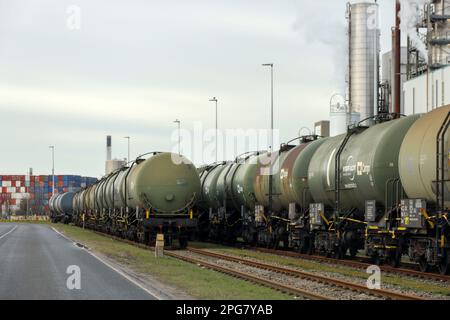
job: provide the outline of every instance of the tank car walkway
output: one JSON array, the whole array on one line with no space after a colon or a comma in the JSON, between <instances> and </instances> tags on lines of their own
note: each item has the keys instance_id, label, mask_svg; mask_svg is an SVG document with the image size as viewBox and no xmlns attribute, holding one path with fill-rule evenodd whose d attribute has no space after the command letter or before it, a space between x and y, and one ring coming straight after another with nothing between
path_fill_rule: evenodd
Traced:
<instances>
[{"instance_id":1,"label":"tank car walkway","mask_svg":"<svg viewBox=\"0 0 450 320\"><path fill-rule=\"evenodd\" d=\"M79 247L54 231L48 225L18 224L0 224L0 300L9 299L36 299L89 300L94 299L107 300L116 299L151 300L157 299L91 255L85 250ZM81 288L77 289L80 283ZM78 279L78 269L80 277Z\"/></svg>"}]
</instances>

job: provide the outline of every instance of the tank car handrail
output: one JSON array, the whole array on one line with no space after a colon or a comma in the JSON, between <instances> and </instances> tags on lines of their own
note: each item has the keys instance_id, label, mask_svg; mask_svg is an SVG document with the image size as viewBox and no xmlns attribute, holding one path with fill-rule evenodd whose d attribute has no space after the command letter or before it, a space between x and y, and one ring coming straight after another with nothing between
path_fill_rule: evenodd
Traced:
<instances>
[{"instance_id":1,"label":"tank car handrail","mask_svg":"<svg viewBox=\"0 0 450 320\"><path fill-rule=\"evenodd\" d=\"M225 165L226 163L227 162L222 162L220 163L216 163L210 166L211 167L207 169L203 172L207 172L203 180L202 178L201 185L201 190L200 194L203 195L203 191L204 185L208 176L212 173L211 172L219 166L221 165ZM203 202L202 196L200 198ZM203 179L203 174L205 173L202 173L202 177Z\"/></svg>"},{"instance_id":2,"label":"tank car handrail","mask_svg":"<svg viewBox=\"0 0 450 320\"><path fill-rule=\"evenodd\" d=\"M124 166L116 170L118 172L115 172L116 176L114 178L112 185L112 209L115 210L115 184L118 177L120 173L121 172L129 169L129 167Z\"/></svg>"},{"instance_id":3,"label":"tank car handrail","mask_svg":"<svg viewBox=\"0 0 450 320\"><path fill-rule=\"evenodd\" d=\"M309 135L305 135L299 136L290 140L286 142L281 144L281 146L289 145L292 141L293 142L297 140L299 140L304 143L305 143L306 139L308 138L312 138L313 140L307 142L310 142L318 140L320 138L324 138L326 137L319 135L311 134Z\"/></svg>"},{"instance_id":4,"label":"tank car handrail","mask_svg":"<svg viewBox=\"0 0 450 320\"><path fill-rule=\"evenodd\" d=\"M358 127L365 127L360 125L369 120L373 120L382 122L391 120L402 117L406 117L406 115L399 113L389 113L383 114L379 113L381 114L374 115L359 121L355 126ZM385 117L387 116L391 116L391 118ZM381 116L384 115L384 117ZM348 126L351 127L353 126Z\"/></svg>"},{"instance_id":5,"label":"tank car handrail","mask_svg":"<svg viewBox=\"0 0 450 320\"><path fill-rule=\"evenodd\" d=\"M156 155L164 153L165 152L159 151L155 151L151 152L148 152L140 155L134 160L130 162L135 162L139 160L142 160L142 157L149 155L156 156Z\"/></svg>"},{"instance_id":6,"label":"tank car handrail","mask_svg":"<svg viewBox=\"0 0 450 320\"><path fill-rule=\"evenodd\" d=\"M250 151L243 153L239 155L235 158L234 162L237 163L241 160L243 159L245 161L254 156L258 156L262 154L267 152L267 150L262 150L260 151Z\"/></svg>"},{"instance_id":7,"label":"tank car handrail","mask_svg":"<svg viewBox=\"0 0 450 320\"><path fill-rule=\"evenodd\" d=\"M232 168L234 167L230 180L231 192L231 200L235 208L238 209L238 206L235 201L235 197L233 188L232 188L235 176L238 169L242 164L240 163L236 163L236 165L237 166L231 165L229 170L226 174L224 178L224 188L225 196L226 198L228 187L228 186L226 182L227 178L230 173Z\"/></svg>"},{"instance_id":8,"label":"tank car handrail","mask_svg":"<svg viewBox=\"0 0 450 320\"><path fill-rule=\"evenodd\" d=\"M105 183L105 187L103 189L103 199L106 199L107 189L106 187L108 186L108 182L109 180L112 176L110 173L106 179Z\"/></svg>"},{"instance_id":9,"label":"tank car handrail","mask_svg":"<svg viewBox=\"0 0 450 320\"><path fill-rule=\"evenodd\" d=\"M104 182L106 178L104 177L99 181L97 183L98 185L94 192L94 202L97 206L98 208L96 209L99 209L98 196L97 198L98 192L100 190L97 190L101 187L103 182Z\"/></svg>"},{"instance_id":10,"label":"tank car handrail","mask_svg":"<svg viewBox=\"0 0 450 320\"><path fill-rule=\"evenodd\" d=\"M124 186L125 186L124 190L125 196L125 208L128 208L128 202L127 185L127 180L129 175L132 170L132 168L136 163L137 165L138 160L140 160L139 157L134 160L132 164L127 170L125 177Z\"/></svg>"}]
</instances>

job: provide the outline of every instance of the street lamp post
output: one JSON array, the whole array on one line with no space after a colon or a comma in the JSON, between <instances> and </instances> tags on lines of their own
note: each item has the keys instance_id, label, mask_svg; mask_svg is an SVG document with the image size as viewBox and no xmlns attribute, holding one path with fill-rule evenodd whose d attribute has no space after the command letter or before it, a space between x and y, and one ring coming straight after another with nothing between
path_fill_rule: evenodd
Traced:
<instances>
[{"instance_id":1,"label":"street lamp post","mask_svg":"<svg viewBox=\"0 0 450 320\"><path fill-rule=\"evenodd\" d=\"M273 184L272 165L273 167L272 160L272 156L274 139L273 138L274 124L273 113L274 115L273 108L274 103L273 84L273 70L274 64L272 63L262 64L263 67L270 67L271 75L271 109L270 113L271 117L270 124L271 131L270 132L270 139L269 154L270 158L269 179L269 214L273 213L272 212L273 206Z\"/></svg>"},{"instance_id":2,"label":"street lamp post","mask_svg":"<svg viewBox=\"0 0 450 320\"><path fill-rule=\"evenodd\" d=\"M216 141L215 156L215 160L217 163L218 159L218 99L215 97L214 97L208 101L213 102L215 102L215 106L216 124Z\"/></svg>"},{"instance_id":3,"label":"street lamp post","mask_svg":"<svg viewBox=\"0 0 450 320\"><path fill-rule=\"evenodd\" d=\"M130 136L127 136L123 138L128 140L128 152L127 163L130 162Z\"/></svg>"},{"instance_id":4,"label":"street lamp post","mask_svg":"<svg viewBox=\"0 0 450 320\"><path fill-rule=\"evenodd\" d=\"M177 119L173 122L176 123L177 123L178 127L178 154L181 155L181 137L180 133L181 127L181 121L178 119Z\"/></svg>"},{"instance_id":5,"label":"street lamp post","mask_svg":"<svg viewBox=\"0 0 450 320\"><path fill-rule=\"evenodd\" d=\"M55 165L54 156L54 151L55 147L53 146L49 146L50 149L52 149L52 195L56 194L55 193L55 187L54 170L54 163Z\"/></svg>"}]
</instances>

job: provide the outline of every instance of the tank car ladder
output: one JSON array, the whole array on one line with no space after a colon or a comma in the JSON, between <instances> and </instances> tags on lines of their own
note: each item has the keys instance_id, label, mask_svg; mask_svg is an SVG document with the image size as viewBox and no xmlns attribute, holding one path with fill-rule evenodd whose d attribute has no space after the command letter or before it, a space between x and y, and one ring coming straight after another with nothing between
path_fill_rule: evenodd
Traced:
<instances>
[{"instance_id":1,"label":"tank car ladder","mask_svg":"<svg viewBox=\"0 0 450 320\"><path fill-rule=\"evenodd\" d=\"M446 117L437 135L436 144L437 155L436 160L436 200L437 208L438 212L442 212L446 209L445 206L445 184L446 180L445 177L445 154L446 156L445 147L445 136L450 126L450 111Z\"/></svg>"},{"instance_id":2,"label":"tank car ladder","mask_svg":"<svg viewBox=\"0 0 450 320\"><path fill-rule=\"evenodd\" d=\"M341 187L340 189L341 181L341 172L340 168L341 162L341 155L345 148L348 142L352 135L364 131L368 127L361 126L357 126L348 129L347 133L338 150L335 157L335 191L334 189L335 195L335 212L336 216L339 216L341 212L340 203L340 195Z\"/></svg>"},{"instance_id":3,"label":"tank car ladder","mask_svg":"<svg viewBox=\"0 0 450 320\"><path fill-rule=\"evenodd\" d=\"M441 274L448 274L450 271L450 250L448 247L450 223L447 216L448 212L444 212L450 208L445 208L445 183L450 180L445 178L446 159L445 140L446 133L448 132L450 125L450 111L447 115L438 132L436 140L436 184L436 208L438 216L439 216L438 223L436 230L436 244L438 256L439 267ZM446 158L448 162L450 159Z\"/></svg>"}]
</instances>

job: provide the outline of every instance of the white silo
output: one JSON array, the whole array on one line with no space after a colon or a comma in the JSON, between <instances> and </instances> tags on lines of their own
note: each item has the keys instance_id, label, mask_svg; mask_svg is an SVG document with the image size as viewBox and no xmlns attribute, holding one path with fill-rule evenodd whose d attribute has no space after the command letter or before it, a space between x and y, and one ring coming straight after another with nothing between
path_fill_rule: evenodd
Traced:
<instances>
[{"instance_id":1,"label":"white silo","mask_svg":"<svg viewBox=\"0 0 450 320\"><path fill-rule=\"evenodd\" d=\"M377 108L378 100L378 82L379 74L378 67L379 63L380 39L380 34L378 24L378 4L375 2L366 2L348 3L347 8L349 43L349 68L348 72L349 76L349 104L351 112L359 113L361 120L374 116Z\"/></svg>"}]
</instances>

